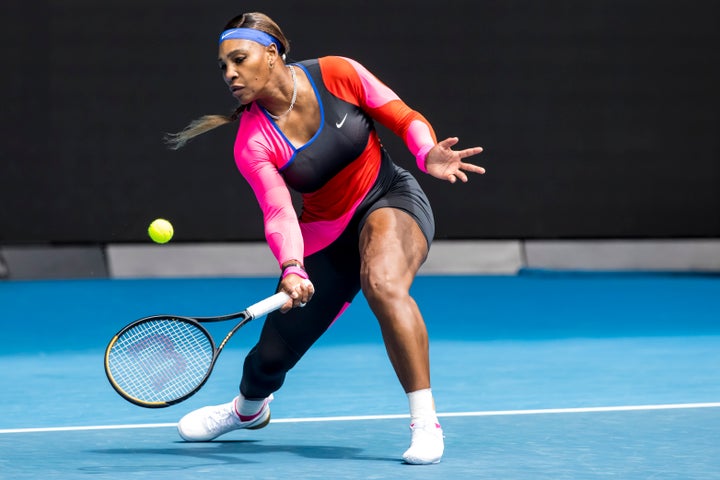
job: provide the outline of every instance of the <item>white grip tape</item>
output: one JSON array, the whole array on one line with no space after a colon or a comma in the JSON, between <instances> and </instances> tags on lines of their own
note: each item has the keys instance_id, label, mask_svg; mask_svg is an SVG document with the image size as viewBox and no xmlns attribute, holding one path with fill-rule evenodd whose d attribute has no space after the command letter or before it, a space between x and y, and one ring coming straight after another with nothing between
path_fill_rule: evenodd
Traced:
<instances>
[{"instance_id":1,"label":"white grip tape","mask_svg":"<svg viewBox=\"0 0 720 480\"><path fill-rule=\"evenodd\" d=\"M284 305L290 298L285 292L280 292L246 308L246 311L253 319L261 317L278 309Z\"/></svg>"}]
</instances>

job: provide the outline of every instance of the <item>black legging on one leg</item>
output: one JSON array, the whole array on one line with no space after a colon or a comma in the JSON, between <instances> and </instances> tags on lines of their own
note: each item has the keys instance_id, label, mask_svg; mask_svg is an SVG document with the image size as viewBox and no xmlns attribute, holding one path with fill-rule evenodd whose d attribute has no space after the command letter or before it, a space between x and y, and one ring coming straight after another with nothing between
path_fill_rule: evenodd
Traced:
<instances>
[{"instance_id":1,"label":"black legging on one leg","mask_svg":"<svg viewBox=\"0 0 720 480\"><path fill-rule=\"evenodd\" d=\"M243 374L239 390L245 398L256 399L264 398L281 388L287 373L330 326L347 303L351 302L360 289L357 236L345 235L356 230L351 228L329 247L306 258L305 267L315 288L315 293L311 301L304 308L295 308L284 314L277 312L271 313L266 319L258 342L250 351L244 361Z\"/></svg>"}]
</instances>

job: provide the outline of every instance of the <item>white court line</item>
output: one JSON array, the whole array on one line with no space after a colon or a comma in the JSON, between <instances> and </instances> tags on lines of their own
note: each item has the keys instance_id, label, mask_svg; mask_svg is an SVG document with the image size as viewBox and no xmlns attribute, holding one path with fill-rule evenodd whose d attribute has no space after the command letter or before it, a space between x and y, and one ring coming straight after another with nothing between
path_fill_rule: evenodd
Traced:
<instances>
[{"instance_id":1,"label":"white court line","mask_svg":"<svg viewBox=\"0 0 720 480\"><path fill-rule=\"evenodd\" d=\"M666 404L652 405L615 406L542 409L465 412L438 413L438 417L467 417L560 414L610 412L644 411L661 410L715 408L720 408L720 402L701 403ZM32 428L0 429L0 434L82 431L129 429L162 428L176 427L177 423L153 423L146 424L108 425ZM391 414L383 415L316 417L273 419L270 423L293 423L376 420L409 418L409 414Z\"/></svg>"}]
</instances>

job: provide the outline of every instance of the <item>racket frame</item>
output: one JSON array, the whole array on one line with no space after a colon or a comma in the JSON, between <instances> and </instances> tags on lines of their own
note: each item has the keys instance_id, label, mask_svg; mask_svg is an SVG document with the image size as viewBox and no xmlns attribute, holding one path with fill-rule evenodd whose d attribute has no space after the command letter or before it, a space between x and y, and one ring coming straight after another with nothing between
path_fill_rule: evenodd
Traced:
<instances>
[{"instance_id":1,"label":"racket frame","mask_svg":"<svg viewBox=\"0 0 720 480\"><path fill-rule=\"evenodd\" d=\"M291 298L283 292L279 292L249 307L242 311L221 316L201 317L195 317L172 315L154 315L135 320L116 333L107 345L104 357L104 366L106 375L112 387L121 397L138 406L149 408L162 408L177 404L187 399L196 393L205 385L213 370L218 357L229 340L239 329L254 319L265 315L282 307ZM190 323L202 333L208 340L213 351L210 364L205 374L196 387L180 397L166 401L149 401L138 398L124 391L116 381L111 373L110 356L112 349L123 334L139 325L158 320L166 320ZM218 346L210 333L201 323L221 322L236 319L240 319L225 336Z\"/></svg>"}]
</instances>

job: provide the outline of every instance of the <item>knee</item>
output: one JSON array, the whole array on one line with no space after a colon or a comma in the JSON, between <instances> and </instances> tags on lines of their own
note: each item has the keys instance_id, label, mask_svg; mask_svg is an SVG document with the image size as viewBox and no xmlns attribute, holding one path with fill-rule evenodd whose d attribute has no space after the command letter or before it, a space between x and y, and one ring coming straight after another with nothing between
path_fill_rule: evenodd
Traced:
<instances>
[{"instance_id":1,"label":"knee","mask_svg":"<svg viewBox=\"0 0 720 480\"><path fill-rule=\"evenodd\" d=\"M283 342L266 342L259 342L248 354L245 361L246 369L254 371L254 373L260 376L270 376L283 375L293 368L300 358Z\"/></svg>"},{"instance_id":2,"label":"knee","mask_svg":"<svg viewBox=\"0 0 720 480\"><path fill-rule=\"evenodd\" d=\"M255 346L245 359L244 363L242 379L240 389L243 395L247 398L264 398L276 391L283 385L287 373L296 363L297 359L289 355L283 355L278 352L274 352L268 355L267 352L261 352Z\"/></svg>"},{"instance_id":3,"label":"knee","mask_svg":"<svg viewBox=\"0 0 720 480\"><path fill-rule=\"evenodd\" d=\"M361 284L363 293L369 303L395 303L409 296L409 291L404 285L404 281L399 273L380 268L365 267L361 275Z\"/></svg>"},{"instance_id":4,"label":"knee","mask_svg":"<svg viewBox=\"0 0 720 480\"><path fill-rule=\"evenodd\" d=\"M280 388L288 371L298 362L300 356L293 351L274 326L273 322L269 318L265 323L260 340L250 351L245 359L243 370L242 393L249 398L262 398Z\"/></svg>"}]
</instances>

